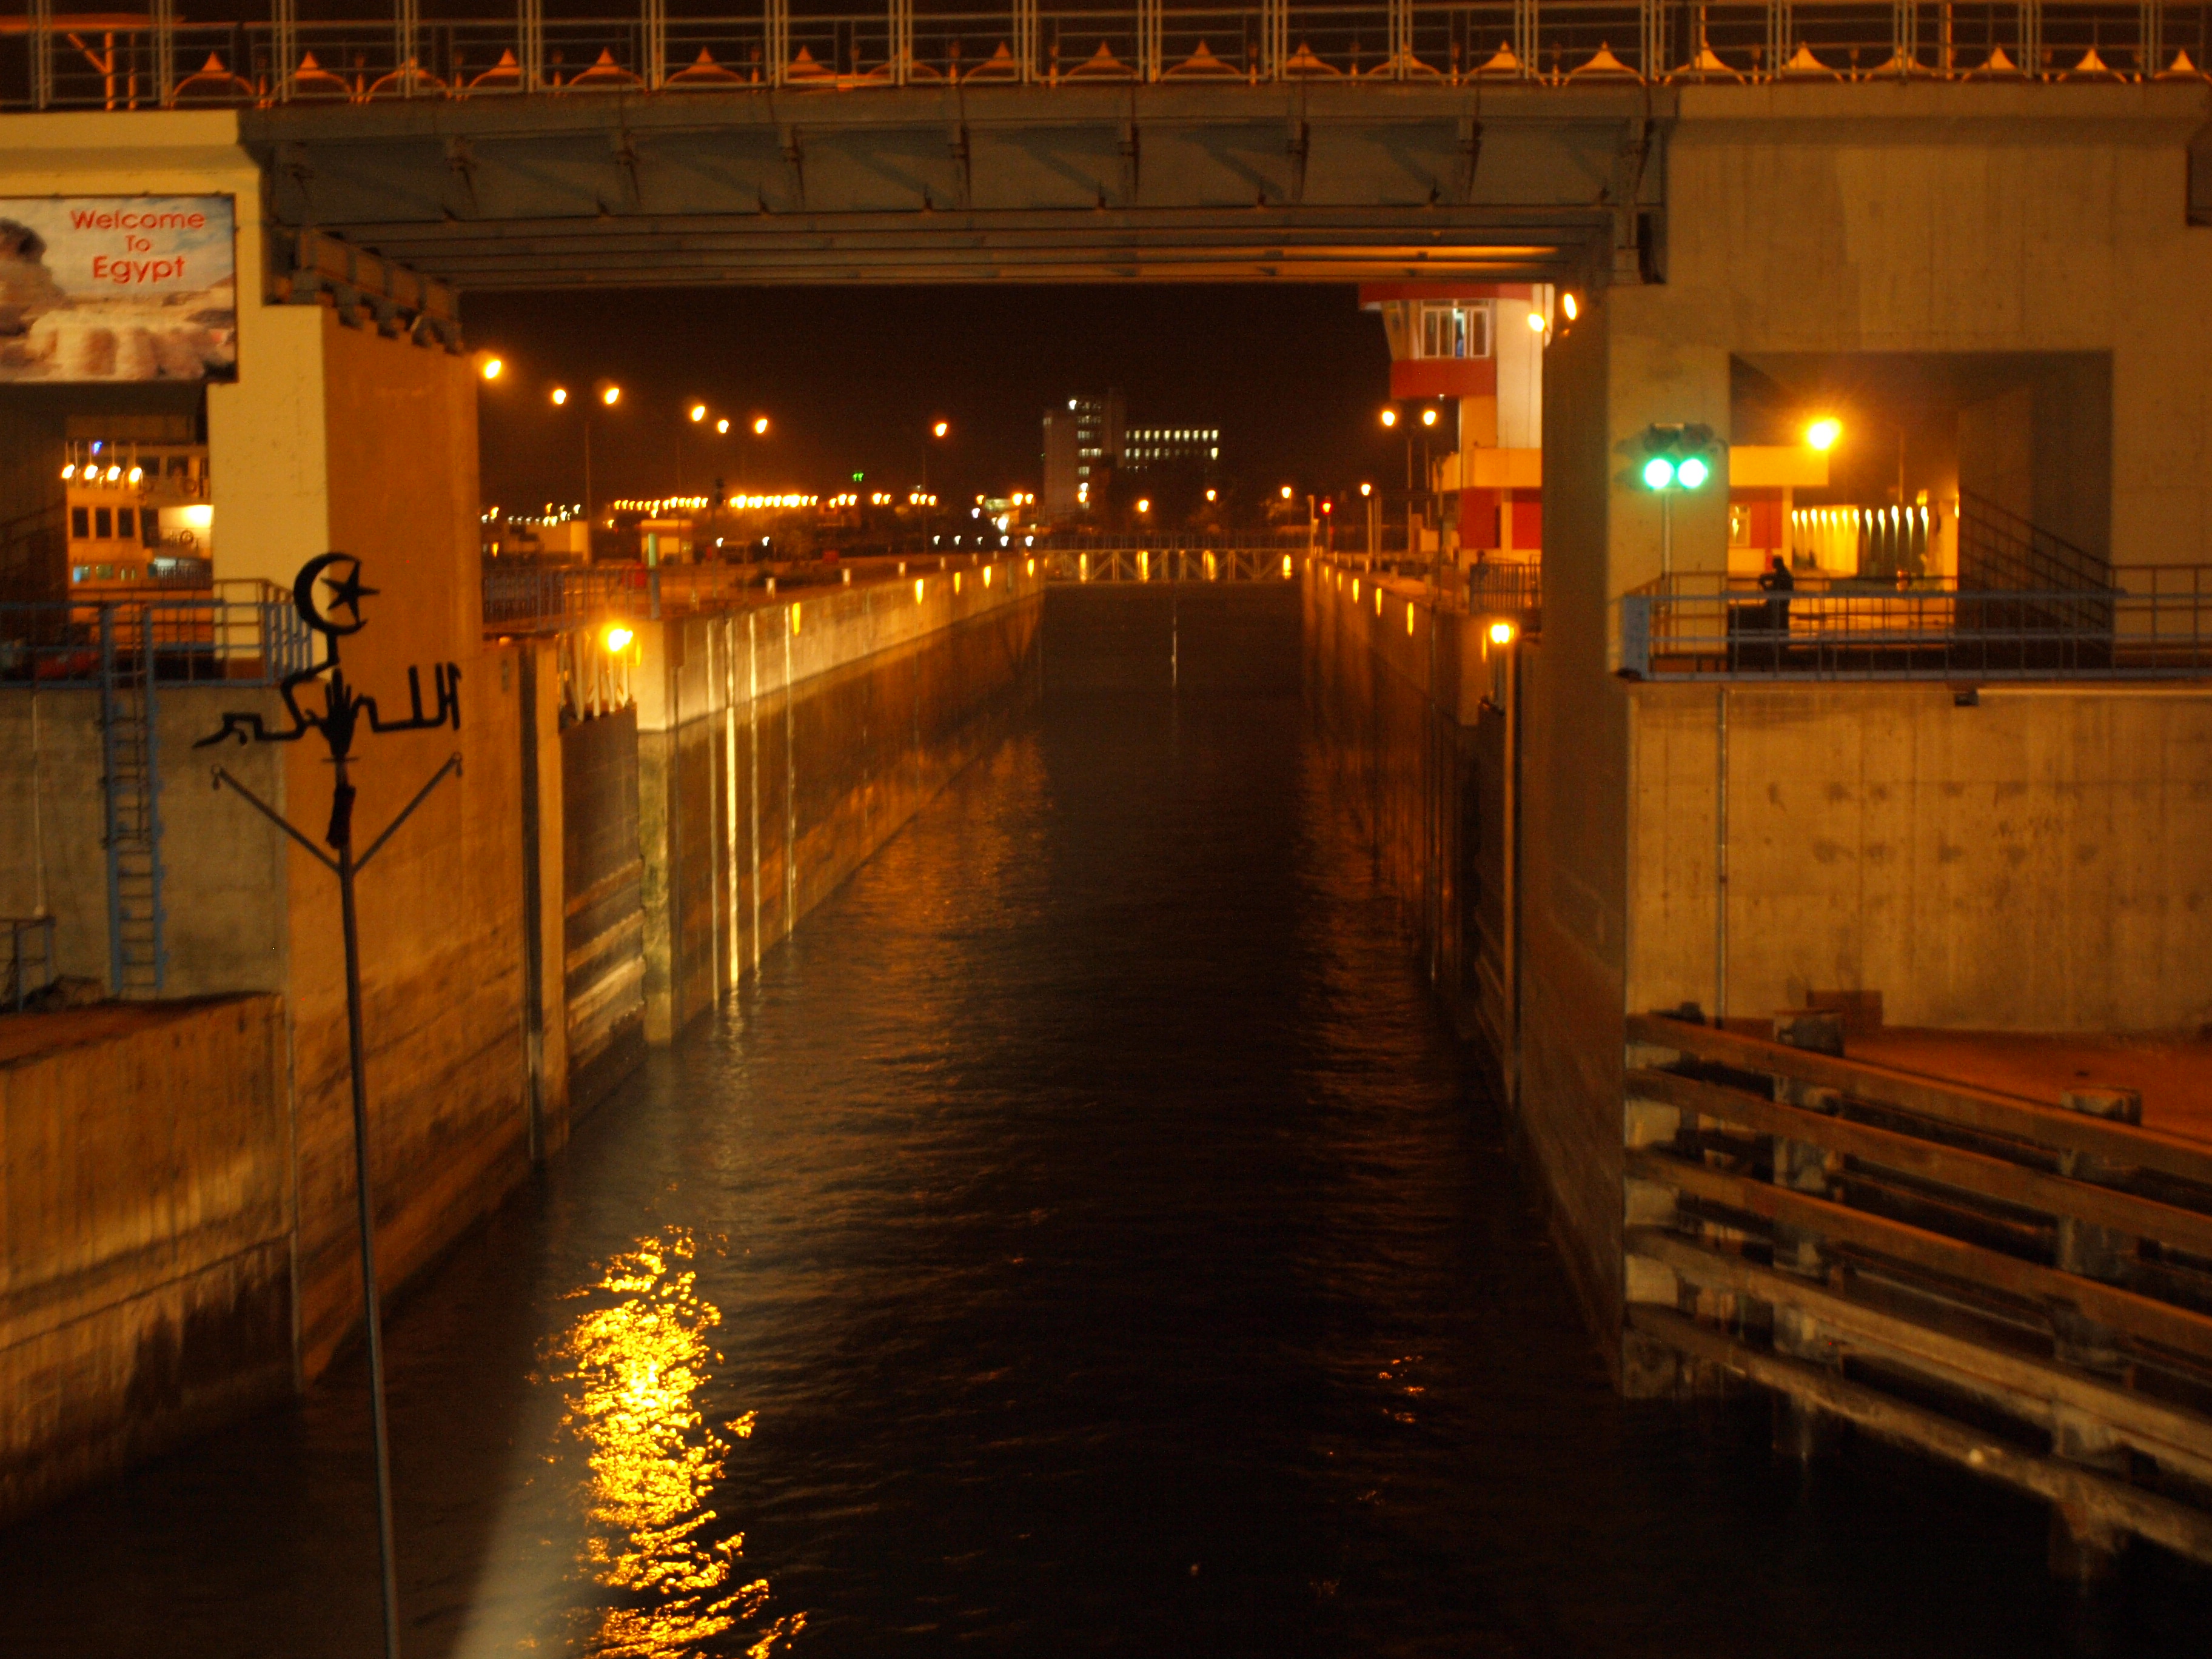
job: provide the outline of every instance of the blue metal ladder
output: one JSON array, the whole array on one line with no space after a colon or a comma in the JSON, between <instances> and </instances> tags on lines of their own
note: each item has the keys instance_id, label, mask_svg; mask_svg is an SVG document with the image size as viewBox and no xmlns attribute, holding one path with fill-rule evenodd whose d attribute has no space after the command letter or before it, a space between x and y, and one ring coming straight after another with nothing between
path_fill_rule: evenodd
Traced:
<instances>
[{"instance_id":1,"label":"blue metal ladder","mask_svg":"<svg viewBox=\"0 0 2212 1659\"><path fill-rule=\"evenodd\" d=\"M154 621L151 607L137 607L137 641L118 641L118 607L103 604L100 614L101 662L100 697L108 908L110 991L118 997L158 997L164 988L167 963L157 759Z\"/></svg>"}]
</instances>

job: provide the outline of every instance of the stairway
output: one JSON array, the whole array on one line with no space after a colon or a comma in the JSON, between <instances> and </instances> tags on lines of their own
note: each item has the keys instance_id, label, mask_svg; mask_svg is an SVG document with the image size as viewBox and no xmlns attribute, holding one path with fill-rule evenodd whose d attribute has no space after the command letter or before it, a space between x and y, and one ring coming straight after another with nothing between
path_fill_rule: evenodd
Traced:
<instances>
[{"instance_id":1,"label":"stairway","mask_svg":"<svg viewBox=\"0 0 2212 1659\"><path fill-rule=\"evenodd\" d=\"M144 607L100 607L101 717L110 936L110 992L122 998L148 998L161 995L166 975L155 713L155 689L151 618Z\"/></svg>"}]
</instances>

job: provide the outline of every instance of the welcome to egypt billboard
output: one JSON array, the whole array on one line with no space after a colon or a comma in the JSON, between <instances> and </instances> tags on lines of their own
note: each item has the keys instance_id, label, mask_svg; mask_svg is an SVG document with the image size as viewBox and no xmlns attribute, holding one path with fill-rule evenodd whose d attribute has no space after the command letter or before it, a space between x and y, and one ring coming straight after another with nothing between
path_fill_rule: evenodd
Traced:
<instances>
[{"instance_id":1,"label":"welcome to egypt billboard","mask_svg":"<svg viewBox=\"0 0 2212 1659\"><path fill-rule=\"evenodd\" d=\"M0 382L109 382L230 380L236 371L236 294L234 202L230 196L0 198Z\"/></svg>"}]
</instances>

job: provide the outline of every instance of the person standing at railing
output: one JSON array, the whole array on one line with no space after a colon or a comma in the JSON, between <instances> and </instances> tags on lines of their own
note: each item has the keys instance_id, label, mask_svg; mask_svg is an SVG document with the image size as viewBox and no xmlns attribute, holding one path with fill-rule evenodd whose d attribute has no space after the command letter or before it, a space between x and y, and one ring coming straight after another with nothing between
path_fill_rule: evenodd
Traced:
<instances>
[{"instance_id":1,"label":"person standing at railing","mask_svg":"<svg viewBox=\"0 0 2212 1659\"><path fill-rule=\"evenodd\" d=\"M1771 595L1765 602L1765 628L1784 643L1789 635L1790 599L1788 596L1795 588L1794 575L1783 555L1777 554L1771 556L1769 567L1759 578L1759 587Z\"/></svg>"}]
</instances>

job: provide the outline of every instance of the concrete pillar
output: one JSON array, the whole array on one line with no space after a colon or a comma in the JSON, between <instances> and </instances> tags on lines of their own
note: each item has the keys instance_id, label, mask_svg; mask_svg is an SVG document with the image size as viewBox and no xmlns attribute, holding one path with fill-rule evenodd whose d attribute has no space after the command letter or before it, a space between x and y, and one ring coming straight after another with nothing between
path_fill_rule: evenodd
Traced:
<instances>
[{"instance_id":1,"label":"concrete pillar","mask_svg":"<svg viewBox=\"0 0 2212 1659\"><path fill-rule=\"evenodd\" d=\"M1725 314L1715 315L1703 295L1681 295L1666 286L1613 289L1603 302L1608 313L1607 424L1610 448L1607 484L1609 595L1613 598L1660 574L1661 501L1641 481L1644 432L1652 424L1705 423L1724 442L1731 437L1730 353L1724 341ZM1700 490L1672 492L1672 568L1677 573L1724 573L1727 568L1729 481L1723 464Z\"/></svg>"}]
</instances>

